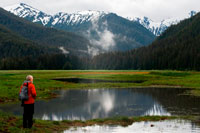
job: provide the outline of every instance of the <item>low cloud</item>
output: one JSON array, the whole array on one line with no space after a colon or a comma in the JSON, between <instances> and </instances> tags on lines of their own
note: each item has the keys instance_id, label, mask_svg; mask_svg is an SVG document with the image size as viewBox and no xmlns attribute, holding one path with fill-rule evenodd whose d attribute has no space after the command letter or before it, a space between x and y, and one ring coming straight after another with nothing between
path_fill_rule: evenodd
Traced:
<instances>
[{"instance_id":1,"label":"low cloud","mask_svg":"<svg viewBox=\"0 0 200 133\"><path fill-rule=\"evenodd\" d=\"M88 46L88 53L93 56L97 55L101 52L100 51L99 49L92 46Z\"/></svg>"},{"instance_id":2,"label":"low cloud","mask_svg":"<svg viewBox=\"0 0 200 133\"><path fill-rule=\"evenodd\" d=\"M92 21L92 25L90 29L87 32L87 37L90 41L90 42L92 45L92 47L88 47L88 53L93 54L91 55L95 55L99 54L100 51L108 51L114 47L115 45L115 36L112 32L108 30L108 25L106 20L100 27L98 24L98 19L96 19Z\"/></svg>"},{"instance_id":3,"label":"low cloud","mask_svg":"<svg viewBox=\"0 0 200 133\"><path fill-rule=\"evenodd\" d=\"M64 50L64 47L59 47L59 48L62 52L62 53L67 55L68 53L69 55L69 50L68 52L65 48Z\"/></svg>"}]
</instances>

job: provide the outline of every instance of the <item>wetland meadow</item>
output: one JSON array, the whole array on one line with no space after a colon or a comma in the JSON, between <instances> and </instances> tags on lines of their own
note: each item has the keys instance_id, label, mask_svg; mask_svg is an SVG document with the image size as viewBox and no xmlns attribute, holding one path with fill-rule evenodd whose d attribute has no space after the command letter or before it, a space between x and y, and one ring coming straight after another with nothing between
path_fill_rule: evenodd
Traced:
<instances>
[{"instance_id":1,"label":"wetland meadow","mask_svg":"<svg viewBox=\"0 0 200 133\"><path fill-rule=\"evenodd\" d=\"M16 70L11 70L7 71L0 71L0 132L88 132L131 132L131 130L144 129L142 131L161 132L169 132L173 131L184 132L200 132L200 72L194 71L172 71L168 70L158 71L157 70L151 71L135 71L127 70L115 71L93 70L89 71L77 70L72 71L56 70ZM37 99L35 105L34 124L32 129L22 129L22 110L18 97L19 89L25 78L29 74L33 75L37 94Z\"/></svg>"}]
</instances>

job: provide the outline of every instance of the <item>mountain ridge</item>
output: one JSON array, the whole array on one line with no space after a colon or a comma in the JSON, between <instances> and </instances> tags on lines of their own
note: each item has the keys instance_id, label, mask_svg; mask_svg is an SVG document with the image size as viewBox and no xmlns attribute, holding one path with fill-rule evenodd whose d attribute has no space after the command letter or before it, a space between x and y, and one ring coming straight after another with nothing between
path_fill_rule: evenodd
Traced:
<instances>
[{"instance_id":1,"label":"mountain ridge","mask_svg":"<svg viewBox=\"0 0 200 133\"><path fill-rule=\"evenodd\" d=\"M200 13L197 13L196 15L190 18L186 19L175 25L170 26L166 31L162 34L149 46L143 47L126 52L107 53L95 56L91 62L91 68L94 69L112 69L110 70L116 69L125 70L129 69L134 70L136 69L141 70L194 70L200 70L200 32Z\"/></svg>"},{"instance_id":2,"label":"mountain ridge","mask_svg":"<svg viewBox=\"0 0 200 133\"><path fill-rule=\"evenodd\" d=\"M155 35L158 36L160 36L166 29L172 25L178 24L181 21L185 19L190 18L197 14L197 12L195 11L190 11L192 12L188 13L188 16L186 16L183 18L182 19L178 18L173 18L163 19L162 21L158 22L154 21L147 17L139 18L140 17L130 18L126 18L132 21L135 21L141 24Z\"/></svg>"},{"instance_id":3,"label":"mountain ridge","mask_svg":"<svg viewBox=\"0 0 200 133\"><path fill-rule=\"evenodd\" d=\"M108 12L98 11L87 10L83 11L79 11L76 13L71 13L59 12L53 15L50 15L39 10L31 6L24 3L21 3L13 5L5 7L4 8L4 9L20 17L27 18L32 21L34 22L38 22L44 25L49 25L47 24L52 23L52 25L54 25L61 22L60 20L66 20L67 17L70 16L70 20L66 21L65 22L69 24L78 23L78 22L82 23L85 21L87 21L95 19L97 17L104 16L102 15L108 14ZM86 20L80 20L81 17L85 19ZM41 14L45 16L42 19ZM52 19L55 21L51 22L51 18ZM24 11L23 13L24 9L26 9L25 12ZM54 20L55 18L56 20ZM32 18L33 17L35 18Z\"/></svg>"},{"instance_id":4,"label":"mountain ridge","mask_svg":"<svg viewBox=\"0 0 200 133\"><path fill-rule=\"evenodd\" d=\"M80 36L73 33L66 32L57 30L58 29L49 28L42 26L26 20L15 15L1 8L0 9L0 69L5 70L19 70L17 69L23 70L28 69L26 70L43 69L77 69L79 65L79 58L87 57L89 55L79 50L87 50L87 40Z\"/></svg>"},{"instance_id":5,"label":"mountain ridge","mask_svg":"<svg viewBox=\"0 0 200 133\"><path fill-rule=\"evenodd\" d=\"M60 48L58 47L63 47L67 49L69 51L73 53L78 53L74 51L82 50L86 50L85 51L89 50L87 48L90 44L88 40L81 36L70 32L61 31L53 28L48 28L41 25L36 24L31 22L12 14L1 8L0 9L0 24L4 26L11 31L19 36L20 36L26 39L41 45L50 47L54 47L58 49Z\"/></svg>"},{"instance_id":6,"label":"mountain ridge","mask_svg":"<svg viewBox=\"0 0 200 133\"><path fill-rule=\"evenodd\" d=\"M33 22L36 22L41 24L45 26L51 26L58 25L62 23L65 23L69 25L77 25L85 22L92 21L93 21L99 17L102 17L112 12L96 11L88 10L84 11L80 11L76 13L68 13L60 12L53 15L49 15L33 7L23 3L19 3L11 6L4 7L4 9L13 13L18 16L25 18ZM178 18L173 18L165 19L159 22L151 20L151 19L145 16L143 18L135 17L130 18L130 17L124 18L129 20L131 21L136 22L137 22L142 25L156 36L160 36L168 27L174 24L176 24L182 20L190 17L195 15L198 12L194 11L191 11L188 16L182 19ZM30 9L34 12L28 12L28 11L23 13L22 10L25 9Z\"/></svg>"},{"instance_id":7,"label":"mountain ridge","mask_svg":"<svg viewBox=\"0 0 200 133\"><path fill-rule=\"evenodd\" d=\"M76 13L69 14L61 12L56 14L52 16L45 13L25 4L22 3L19 5L10 6L5 9L18 16L20 16L30 21L41 24L45 26L67 31L74 32L88 39L93 46L92 47L88 47L90 54L94 55L98 54L102 52L115 51L125 51L136 48L144 46L149 44L156 38L151 32L141 25L136 22L133 22L129 20L119 16L117 14L113 13L97 11L83 11Z\"/></svg>"}]
</instances>

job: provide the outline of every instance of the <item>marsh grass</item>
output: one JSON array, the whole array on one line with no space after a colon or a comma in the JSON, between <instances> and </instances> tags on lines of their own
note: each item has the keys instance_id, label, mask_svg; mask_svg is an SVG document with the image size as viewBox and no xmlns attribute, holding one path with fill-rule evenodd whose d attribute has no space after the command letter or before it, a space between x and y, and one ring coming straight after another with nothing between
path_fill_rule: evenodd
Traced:
<instances>
[{"instance_id":1,"label":"marsh grass","mask_svg":"<svg viewBox=\"0 0 200 133\"><path fill-rule=\"evenodd\" d=\"M18 102L18 95L19 89L21 85L25 79L26 75L30 74L34 76L34 83L36 87L37 95L37 99L48 99L56 96L52 91L62 89L77 89L110 88L122 88L145 87L178 87L193 88L187 93L196 96L200 96L200 72L172 71L126 71L128 70L120 71L103 71L105 70L95 71L92 70L88 71L77 71L49 70L40 70L36 71L22 70L16 71L12 71L0 71L0 103L6 103ZM106 124L111 124L115 125L128 126L134 122L145 121L157 121L169 119L188 119L199 122L199 117L197 121L197 119L193 117L188 117L186 116L182 117L155 116L133 117L125 117L121 116L112 118L98 119L91 120L85 121L78 121L80 120L72 121L67 120L61 121L55 121L33 120L35 121L32 129L22 129L22 117L18 117L8 113L0 111L0 132L20 132L24 133L35 132L60 132L67 129L71 127L85 126L89 126L97 124L101 125ZM136 81L143 80L146 82L140 83L92 83L94 84L86 83L73 83L51 80L57 78L75 78L98 79L118 81Z\"/></svg>"},{"instance_id":2,"label":"marsh grass","mask_svg":"<svg viewBox=\"0 0 200 133\"><path fill-rule=\"evenodd\" d=\"M104 88L121 88L144 87L157 87L155 86L162 87L177 87L194 88L189 93L196 96L200 96L200 72L178 71L168 71L170 70L162 71L130 71L126 70L118 71L111 71L101 70L95 71L91 70L87 71L77 70L73 71L55 70L13 70L11 71L0 71L0 103L18 102L18 97L19 89L21 85L25 79L26 75L30 74L34 76L34 83L36 87L37 95L37 99L46 99L56 96L52 92L52 90L69 89L81 89ZM94 84L88 83L74 83L52 80L56 78L77 78L109 80L114 81L146 81L141 83L92 83Z\"/></svg>"},{"instance_id":3,"label":"marsh grass","mask_svg":"<svg viewBox=\"0 0 200 133\"><path fill-rule=\"evenodd\" d=\"M44 133L61 132L72 127L82 127L96 125L118 125L126 127L126 126L130 125L135 122L146 121L158 121L176 119L187 119L195 121L197 119L196 118L191 116L189 117L168 116L152 116L132 117L128 117L122 116L110 118L100 119L96 119L84 121L77 120L71 121L70 120L56 121L42 120L34 119L34 123L32 128L30 129L24 129L22 126L22 117L18 117L8 113L0 111L0 132L17 133L29 133L33 132L40 133L46 132Z\"/></svg>"}]
</instances>

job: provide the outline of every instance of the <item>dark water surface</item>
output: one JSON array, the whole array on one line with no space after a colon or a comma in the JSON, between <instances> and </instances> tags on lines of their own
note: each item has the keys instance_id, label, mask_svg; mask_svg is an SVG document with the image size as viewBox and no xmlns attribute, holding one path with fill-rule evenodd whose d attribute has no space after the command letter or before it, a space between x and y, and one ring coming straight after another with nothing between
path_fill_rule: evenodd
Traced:
<instances>
[{"instance_id":1,"label":"dark water surface","mask_svg":"<svg viewBox=\"0 0 200 133\"><path fill-rule=\"evenodd\" d=\"M137 80L133 81L135 80L127 81L123 81L109 80L94 79L90 79L76 78L55 78L57 79L52 79L54 80L66 82L79 83L142 83L146 81L144 80Z\"/></svg>"},{"instance_id":2,"label":"dark water surface","mask_svg":"<svg viewBox=\"0 0 200 133\"><path fill-rule=\"evenodd\" d=\"M35 113L33 117L46 120L62 120L66 119L71 120L85 120L97 118L101 118L117 116L132 116L155 115L196 115L200 116L200 98L190 96L182 95L187 89L163 88L134 88L130 89L95 89L73 90L66 90L58 91L60 97L46 101L36 101L35 106ZM16 115L22 115L22 107L20 107L20 104L13 104L9 105L1 105L0 109L7 112L11 112Z\"/></svg>"}]
</instances>

